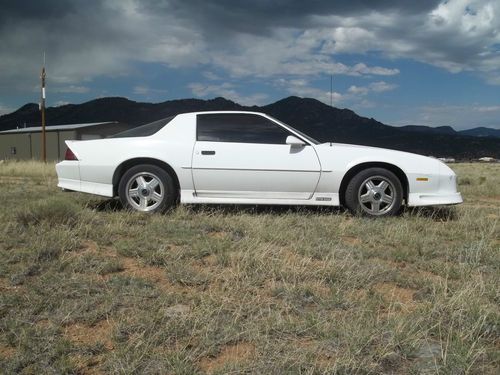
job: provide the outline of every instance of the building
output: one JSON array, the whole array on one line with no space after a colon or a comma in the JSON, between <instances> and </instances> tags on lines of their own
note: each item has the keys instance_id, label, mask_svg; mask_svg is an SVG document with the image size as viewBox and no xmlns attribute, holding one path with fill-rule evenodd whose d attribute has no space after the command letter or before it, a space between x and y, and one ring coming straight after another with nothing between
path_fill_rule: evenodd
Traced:
<instances>
[{"instance_id":1,"label":"building","mask_svg":"<svg viewBox=\"0 0 500 375\"><path fill-rule=\"evenodd\" d=\"M66 148L65 140L85 140L102 138L131 128L128 124L116 122L100 122L96 123L91 123L60 125L46 126L46 150L47 160L63 160ZM41 159L41 127L27 127L23 128L13 129L0 132L0 160L13 159L23 160L30 159Z\"/></svg>"},{"instance_id":2,"label":"building","mask_svg":"<svg viewBox=\"0 0 500 375\"><path fill-rule=\"evenodd\" d=\"M441 157L437 159L445 163L454 163L457 161L453 158L445 157Z\"/></svg>"},{"instance_id":3,"label":"building","mask_svg":"<svg viewBox=\"0 0 500 375\"><path fill-rule=\"evenodd\" d=\"M478 161L483 162L496 162L496 159L492 157L482 157L478 159Z\"/></svg>"}]
</instances>

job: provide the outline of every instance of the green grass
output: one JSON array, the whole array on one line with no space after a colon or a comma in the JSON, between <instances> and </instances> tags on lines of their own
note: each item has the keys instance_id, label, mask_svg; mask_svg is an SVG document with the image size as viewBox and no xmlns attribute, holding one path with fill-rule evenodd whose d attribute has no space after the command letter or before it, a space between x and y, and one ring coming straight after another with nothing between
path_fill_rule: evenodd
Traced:
<instances>
[{"instance_id":1,"label":"green grass","mask_svg":"<svg viewBox=\"0 0 500 375\"><path fill-rule=\"evenodd\" d=\"M453 208L408 210L399 217L376 220L354 217L338 209L182 206L165 215L144 215L119 210L114 203L93 196L58 191L53 166L30 162L0 164L0 194L3 198L0 219L0 373L106 373L199 374L245 373L266 374L386 374L496 374L500 365L500 233L498 225L500 213L500 164L454 164L466 203Z\"/></svg>"}]
</instances>

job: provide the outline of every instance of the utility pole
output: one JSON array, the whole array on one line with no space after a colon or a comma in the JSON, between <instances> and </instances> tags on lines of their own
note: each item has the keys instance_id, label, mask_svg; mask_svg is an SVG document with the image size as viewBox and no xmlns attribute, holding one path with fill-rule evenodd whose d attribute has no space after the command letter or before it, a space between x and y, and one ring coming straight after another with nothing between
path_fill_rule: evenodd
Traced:
<instances>
[{"instance_id":1,"label":"utility pole","mask_svg":"<svg viewBox=\"0 0 500 375\"><path fill-rule=\"evenodd\" d=\"M46 76L45 67L45 53L44 51L43 63L41 75L41 103L40 107L41 113L42 128L41 137L42 138L41 157L43 162L46 162L46 145L45 112L45 80Z\"/></svg>"},{"instance_id":2,"label":"utility pole","mask_svg":"<svg viewBox=\"0 0 500 375\"><path fill-rule=\"evenodd\" d=\"M333 107L333 75L331 75L330 84L330 106Z\"/></svg>"}]
</instances>

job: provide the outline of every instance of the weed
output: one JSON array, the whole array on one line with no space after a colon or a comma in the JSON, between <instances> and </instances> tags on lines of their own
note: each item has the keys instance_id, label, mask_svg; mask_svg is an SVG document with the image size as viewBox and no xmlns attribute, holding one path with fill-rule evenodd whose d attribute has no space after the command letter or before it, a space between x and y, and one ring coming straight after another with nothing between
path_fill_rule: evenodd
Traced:
<instances>
[{"instance_id":1,"label":"weed","mask_svg":"<svg viewBox=\"0 0 500 375\"><path fill-rule=\"evenodd\" d=\"M73 226L77 224L80 209L77 204L69 200L65 200L58 198L48 198L48 199L36 202L21 210L16 215L16 219L18 223L26 227L32 225L46 224L50 226L63 225Z\"/></svg>"},{"instance_id":2,"label":"weed","mask_svg":"<svg viewBox=\"0 0 500 375\"><path fill-rule=\"evenodd\" d=\"M4 201L0 219L0 367L4 373L160 373L183 374L264 373L348 374L467 373L495 374L500 364L498 345L500 330L500 272L499 231L500 165L454 164L465 203L457 207L406 209L401 216L374 221L351 216L340 210L290 207L180 206L165 215L146 215L120 210L116 202L76 193L66 194L57 190L53 165L32 162L0 164L1 191L18 198Z\"/></svg>"}]
</instances>

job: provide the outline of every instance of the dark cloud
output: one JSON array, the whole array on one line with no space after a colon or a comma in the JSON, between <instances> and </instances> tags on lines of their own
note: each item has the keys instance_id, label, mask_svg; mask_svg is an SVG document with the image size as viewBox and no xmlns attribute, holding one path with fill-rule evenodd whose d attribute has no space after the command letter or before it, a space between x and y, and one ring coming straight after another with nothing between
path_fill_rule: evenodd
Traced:
<instances>
[{"instance_id":1,"label":"dark cloud","mask_svg":"<svg viewBox=\"0 0 500 375\"><path fill-rule=\"evenodd\" d=\"M205 29L220 34L235 32L262 34L268 33L276 27L304 27L311 26L311 17L332 15L341 16L349 16L379 12L395 11L402 14L416 14L429 11L435 8L440 0L345 0L341 1L333 0L313 0L309 1L299 0L256 0L251 2L244 0L215 0L211 1L197 0L147 0L140 3L143 11L155 14L173 14L191 23L192 27Z\"/></svg>"},{"instance_id":2,"label":"dark cloud","mask_svg":"<svg viewBox=\"0 0 500 375\"><path fill-rule=\"evenodd\" d=\"M321 1L289 0L203 0L67 0L3 1L0 16L0 97L5 98L13 92L29 93L35 91L42 53L46 50L52 90L84 92L88 83L99 76L114 77L133 73L133 66L136 62L159 63L172 67L197 66L218 71L234 77L281 78L304 78L326 73L375 76L391 76L400 73L396 67L370 66L363 57L374 51L381 57L413 59L454 71L470 70L484 76L488 82L500 84L500 56L497 50L500 43L500 4L493 0L471 0L466 9L463 1L411 0L329 0ZM349 66L337 60L343 54L356 54L362 63ZM305 92L311 88L295 84Z\"/></svg>"},{"instance_id":3,"label":"dark cloud","mask_svg":"<svg viewBox=\"0 0 500 375\"><path fill-rule=\"evenodd\" d=\"M45 1L9 1L3 2L1 6L0 19L3 25L6 22L16 22L20 20L54 20L59 18L78 9L78 1L43 0ZM89 7L92 7L92 2L89 2Z\"/></svg>"}]
</instances>

